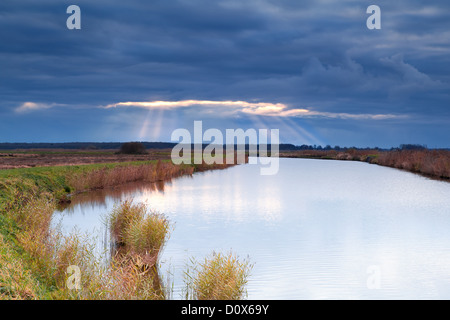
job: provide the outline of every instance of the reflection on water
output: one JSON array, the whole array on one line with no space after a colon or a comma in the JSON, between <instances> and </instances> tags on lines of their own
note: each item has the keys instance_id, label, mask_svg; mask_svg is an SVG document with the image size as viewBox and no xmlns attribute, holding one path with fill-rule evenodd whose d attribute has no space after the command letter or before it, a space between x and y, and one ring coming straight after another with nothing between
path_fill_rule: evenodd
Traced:
<instances>
[{"instance_id":1,"label":"reflection on water","mask_svg":"<svg viewBox=\"0 0 450 320\"><path fill-rule=\"evenodd\" d=\"M196 174L192 177L182 177L165 184L131 185L115 190L103 190L77 196L69 207L55 217L66 229L76 226L83 231L98 232L104 249L108 244L101 218L119 201L132 197L136 202L145 201L156 211L164 213L175 226L161 258L161 272L164 277L168 272L174 283L174 298L180 298L185 267L190 257L201 259L214 251L232 251L254 264L248 287L250 299L393 299L450 298L450 184L429 179L399 170L358 162L330 161L302 159L280 159L280 172L273 176L261 176L257 165L241 165L227 169ZM374 279L380 282L377 290L370 285Z\"/></svg>"},{"instance_id":2,"label":"reflection on water","mask_svg":"<svg viewBox=\"0 0 450 320\"><path fill-rule=\"evenodd\" d=\"M159 181L154 183L149 183L135 182L124 184L119 187L103 189L78 194L73 199L72 203L67 204L63 203L59 211L63 211L68 214L72 213L89 206L93 208L103 207L107 209L109 201L119 201L124 198L133 197L135 192L154 191L164 192L165 183L171 183L169 182Z\"/></svg>"},{"instance_id":3,"label":"reflection on water","mask_svg":"<svg viewBox=\"0 0 450 320\"><path fill-rule=\"evenodd\" d=\"M107 216L114 207L114 205L119 204L122 200L133 199L136 193L151 192L164 192L165 184L170 184L170 181L158 181L154 183L148 183L136 182L124 184L119 187L95 190L90 192L81 193L73 197L71 203L62 203L56 213L53 217L52 226L61 228L67 234L74 230L91 235L96 245L97 254L103 257L107 263L116 251L116 247L111 243L111 239L109 231L106 225L107 221Z\"/></svg>"}]
</instances>

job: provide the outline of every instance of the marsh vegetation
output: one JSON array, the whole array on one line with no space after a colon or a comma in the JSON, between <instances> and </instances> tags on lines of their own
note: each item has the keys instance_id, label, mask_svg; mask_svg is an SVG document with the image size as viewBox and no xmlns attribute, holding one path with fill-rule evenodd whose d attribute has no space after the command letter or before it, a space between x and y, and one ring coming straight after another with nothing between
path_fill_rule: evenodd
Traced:
<instances>
[{"instance_id":1,"label":"marsh vegetation","mask_svg":"<svg viewBox=\"0 0 450 320\"><path fill-rule=\"evenodd\" d=\"M82 166L40 167L25 169L4 170L0 172L0 299L165 299L171 295L167 291L169 287L163 285L157 269L159 253L170 235L170 224L163 214L153 213L145 204L133 204L131 200L119 204L110 214L108 220L114 245L109 263L105 265L103 259L95 255L91 235L81 234L75 230L68 234L57 228L51 228L51 220L57 206L62 201L70 201L70 196L77 193L121 185L128 182L151 182L166 181L181 175L191 175L197 168L193 166L183 165L176 166L168 161L157 161L96 164ZM75 291L67 283L69 276L68 271L70 266L78 266L81 275L80 284ZM208 169L203 164L200 169Z\"/></svg>"},{"instance_id":2,"label":"marsh vegetation","mask_svg":"<svg viewBox=\"0 0 450 320\"><path fill-rule=\"evenodd\" d=\"M376 149L361 149L351 148L344 150L337 150L333 149L325 150L311 150L289 151L284 151L280 153L280 157L297 158L326 159L337 160L360 161L371 163L408 171L430 177L439 179L450 180L450 150L440 149L434 149L418 148L414 149L404 148L399 148L388 151Z\"/></svg>"}]
</instances>

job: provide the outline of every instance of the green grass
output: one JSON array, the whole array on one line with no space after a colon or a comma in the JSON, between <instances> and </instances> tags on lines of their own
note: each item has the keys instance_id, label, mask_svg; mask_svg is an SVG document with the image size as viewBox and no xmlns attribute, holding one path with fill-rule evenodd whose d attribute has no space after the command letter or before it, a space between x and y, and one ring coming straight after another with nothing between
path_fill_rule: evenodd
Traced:
<instances>
[{"instance_id":1,"label":"green grass","mask_svg":"<svg viewBox=\"0 0 450 320\"><path fill-rule=\"evenodd\" d=\"M37 279L22 261L22 257L21 253L10 239L9 240L0 232L0 300L5 299L37 299L43 295L42 290ZM0 227L0 231L5 231L4 230L4 225Z\"/></svg>"},{"instance_id":2,"label":"green grass","mask_svg":"<svg viewBox=\"0 0 450 320\"><path fill-rule=\"evenodd\" d=\"M88 151L60 150L56 151L48 150L0 150L0 154L37 154L42 155L46 154L55 155L111 155L115 154L115 151Z\"/></svg>"},{"instance_id":3,"label":"green grass","mask_svg":"<svg viewBox=\"0 0 450 320\"><path fill-rule=\"evenodd\" d=\"M73 176L78 176L101 170L110 170L119 167L140 166L150 164L157 164L156 160L150 161L137 161L116 163L96 164L65 166L23 168L0 170L0 199L1 203L11 200L11 196L15 196L13 188L23 193L31 192L36 193L38 190L42 192L49 192L57 198L61 197L65 194L70 193L73 189L68 180ZM1 213L1 205L0 208Z\"/></svg>"}]
</instances>

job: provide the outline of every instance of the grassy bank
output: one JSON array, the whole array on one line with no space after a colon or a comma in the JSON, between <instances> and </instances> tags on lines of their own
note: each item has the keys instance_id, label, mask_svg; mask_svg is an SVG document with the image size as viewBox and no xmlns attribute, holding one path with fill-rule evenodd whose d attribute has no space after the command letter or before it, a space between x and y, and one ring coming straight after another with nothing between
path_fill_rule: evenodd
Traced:
<instances>
[{"instance_id":1,"label":"grassy bank","mask_svg":"<svg viewBox=\"0 0 450 320\"><path fill-rule=\"evenodd\" d=\"M98 267L89 253L90 249L87 240L79 236L65 237L58 231L50 230L51 217L59 201L66 201L71 194L99 188L110 187L133 181L155 182L186 174L192 174L195 168L191 166L176 166L169 162L155 161L136 162L105 164L96 164L81 166L41 167L0 171L0 249L2 253L0 261L0 294L2 298L15 299L40 299L64 297L71 297L65 289L66 271L69 261L83 267L83 275L103 274L93 270ZM85 283L87 289L99 281L90 279L89 284ZM85 294L88 298L93 294ZM94 288L99 288L98 283Z\"/></svg>"},{"instance_id":2,"label":"grassy bank","mask_svg":"<svg viewBox=\"0 0 450 320\"><path fill-rule=\"evenodd\" d=\"M329 150L306 150L298 151L280 152L280 157L304 158L361 161L399 169L423 175L428 177L450 181L450 150L435 150L431 149L413 150L401 150L381 151L377 149L370 150L368 149L349 149L345 151Z\"/></svg>"},{"instance_id":3,"label":"grassy bank","mask_svg":"<svg viewBox=\"0 0 450 320\"><path fill-rule=\"evenodd\" d=\"M111 187L134 181L157 182L209 168L204 165L197 166L183 165L177 166L168 161L140 161L124 163L98 164L78 166L40 167L0 171L0 299L164 299L165 293L155 288L154 274L147 272L156 261L158 253L168 232L166 221L159 216L146 216L143 209L122 230L128 253L125 258L117 256L106 270L94 255L88 236L78 234L64 235L59 230L50 228L51 217L59 201L68 201L72 194L100 188ZM76 265L83 276L80 290L72 290L68 286L68 268L72 265Z\"/></svg>"}]
</instances>

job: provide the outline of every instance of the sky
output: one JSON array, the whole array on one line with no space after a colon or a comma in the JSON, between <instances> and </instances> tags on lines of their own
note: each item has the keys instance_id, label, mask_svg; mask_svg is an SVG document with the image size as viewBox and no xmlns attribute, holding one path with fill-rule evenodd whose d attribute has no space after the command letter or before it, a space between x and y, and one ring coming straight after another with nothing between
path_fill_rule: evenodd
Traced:
<instances>
[{"instance_id":1,"label":"sky","mask_svg":"<svg viewBox=\"0 0 450 320\"><path fill-rule=\"evenodd\" d=\"M171 133L178 128L192 130L194 121L202 121L203 129L278 129L283 143L356 147L390 147L405 143L424 144L430 147L450 147L450 2L446 0L427 1L407 0L390 1L380 0L131 0L82 0L0 0L0 142L76 142L171 141ZM369 29L365 23L372 14L365 12L371 4L381 8L381 29ZM65 12L70 5L78 5L81 10L80 29L68 29L66 22L71 15Z\"/></svg>"}]
</instances>

